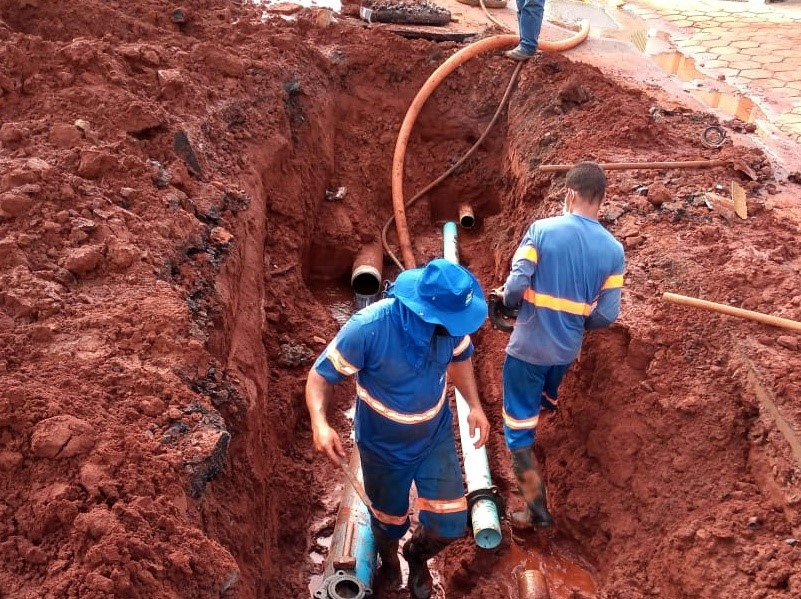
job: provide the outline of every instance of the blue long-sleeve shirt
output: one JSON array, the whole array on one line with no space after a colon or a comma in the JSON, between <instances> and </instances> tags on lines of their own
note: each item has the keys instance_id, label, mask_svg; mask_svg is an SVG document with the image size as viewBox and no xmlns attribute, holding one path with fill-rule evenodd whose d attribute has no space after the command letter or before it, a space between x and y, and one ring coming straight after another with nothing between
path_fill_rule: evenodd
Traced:
<instances>
[{"instance_id":1,"label":"blue long-sleeve shirt","mask_svg":"<svg viewBox=\"0 0 801 599\"><path fill-rule=\"evenodd\" d=\"M506 351L509 355L535 365L569 364L578 356L585 330L605 327L614 322L619 313L624 267L624 248L598 221L578 215L571 214L535 221L528 230L514 256L510 273L505 284L504 303L509 308L521 307Z\"/></svg>"},{"instance_id":2,"label":"blue long-sleeve shirt","mask_svg":"<svg viewBox=\"0 0 801 599\"><path fill-rule=\"evenodd\" d=\"M423 321L396 299L384 299L357 312L344 326L315 362L316 371L331 384L336 384L351 376L355 376L357 396L355 423L356 440L360 445L383 457L390 463L409 464L419 460L452 425L452 418L446 395L446 371L451 362L468 360L475 350L469 336L455 337L436 333L434 325Z\"/></svg>"}]
</instances>

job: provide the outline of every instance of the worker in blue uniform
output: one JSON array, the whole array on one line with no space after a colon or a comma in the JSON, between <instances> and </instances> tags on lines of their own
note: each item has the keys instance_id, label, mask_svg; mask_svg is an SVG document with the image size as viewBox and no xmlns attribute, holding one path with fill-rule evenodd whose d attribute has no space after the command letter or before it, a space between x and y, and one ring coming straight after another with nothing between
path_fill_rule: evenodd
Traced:
<instances>
[{"instance_id":1,"label":"worker in blue uniform","mask_svg":"<svg viewBox=\"0 0 801 599\"><path fill-rule=\"evenodd\" d=\"M432 579L426 562L449 543L465 534L467 521L465 492L452 427L452 415L446 395L446 374L463 395L470 408L467 420L477 448L486 443L490 428L479 399L472 363L473 346L470 336L486 319L487 307L479 282L466 268L438 258L422 268L403 271L387 292L388 297L356 312L318 358L307 377L306 396L315 447L338 465L345 455L340 435L327 422L326 412L335 385L354 375L356 382L355 436L362 463L365 490L372 503L372 527L381 561L378 573L385 585L398 586L402 580L397 546L409 527L409 493L412 481L416 486L420 524L402 550L409 567L409 589L414 599L428 599L432 592Z\"/></svg>"},{"instance_id":2,"label":"worker in blue uniform","mask_svg":"<svg viewBox=\"0 0 801 599\"><path fill-rule=\"evenodd\" d=\"M503 413L505 441L510 451L513 468L526 508L512 514L512 523L520 527L554 525L548 506L543 474L533 451L540 409L557 410L558 389L564 375L579 353L585 330L607 327L615 321L619 313L624 270L624 253L622 245L598 222L598 213L605 194L606 180L602 167L592 162L583 162L574 166L566 175L566 191L562 215L535 221L524 236L512 260L511 271L503 287L495 291L507 309L520 309L507 347L503 370Z\"/></svg>"}]
</instances>

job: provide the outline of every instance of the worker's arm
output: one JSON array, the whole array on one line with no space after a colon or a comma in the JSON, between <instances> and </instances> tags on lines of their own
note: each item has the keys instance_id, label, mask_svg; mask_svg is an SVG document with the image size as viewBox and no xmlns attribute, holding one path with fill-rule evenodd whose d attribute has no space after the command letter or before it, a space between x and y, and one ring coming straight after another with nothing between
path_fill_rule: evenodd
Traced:
<instances>
[{"instance_id":1,"label":"worker's arm","mask_svg":"<svg viewBox=\"0 0 801 599\"><path fill-rule=\"evenodd\" d=\"M585 329L589 330L607 327L613 323L619 315L622 292L622 288L624 284L624 271L625 265L622 245L619 249L616 268L603 282L599 295L593 305L593 310L585 321Z\"/></svg>"},{"instance_id":2,"label":"worker's arm","mask_svg":"<svg viewBox=\"0 0 801 599\"><path fill-rule=\"evenodd\" d=\"M594 308L590 315L585 319L585 329L590 330L608 327L617 319L620 309L621 289L619 288L602 291L598 299L594 304Z\"/></svg>"},{"instance_id":3,"label":"worker's arm","mask_svg":"<svg viewBox=\"0 0 801 599\"><path fill-rule=\"evenodd\" d=\"M354 315L343 327L335 338L316 360L308 375L306 386L306 404L309 411L315 449L325 454L335 464L340 464L340 457L345 458L345 452L339 435L328 423L326 414L333 395L335 385L356 374L364 366L365 346L364 332L359 317Z\"/></svg>"},{"instance_id":4,"label":"worker's arm","mask_svg":"<svg viewBox=\"0 0 801 599\"><path fill-rule=\"evenodd\" d=\"M474 444L476 448L480 448L487 442L489 435L489 423L480 402L471 359L469 358L464 360L451 362L448 368L448 376L464 398L470 409L467 419L470 429L470 437L473 438L477 428L480 434Z\"/></svg>"},{"instance_id":5,"label":"worker's arm","mask_svg":"<svg viewBox=\"0 0 801 599\"><path fill-rule=\"evenodd\" d=\"M522 241L514 255L510 273L504 286L503 304L509 308L517 308L522 301L525 291L531 287L533 276L536 270L539 257L534 238L535 223Z\"/></svg>"},{"instance_id":6,"label":"worker's arm","mask_svg":"<svg viewBox=\"0 0 801 599\"><path fill-rule=\"evenodd\" d=\"M340 458L345 458L346 456L341 440L338 434L329 424L327 420L327 409L333 395L334 385L330 383L313 368L309 372L306 385L306 404L310 415L314 446L316 450L325 453L328 458L337 465L340 463Z\"/></svg>"}]
</instances>

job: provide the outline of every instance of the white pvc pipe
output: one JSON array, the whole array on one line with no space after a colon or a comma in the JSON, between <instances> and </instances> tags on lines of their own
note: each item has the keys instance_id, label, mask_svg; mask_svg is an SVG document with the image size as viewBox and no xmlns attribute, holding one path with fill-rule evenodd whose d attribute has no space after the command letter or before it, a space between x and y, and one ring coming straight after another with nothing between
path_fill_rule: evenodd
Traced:
<instances>
[{"instance_id":1,"label":"white pvc pipe","mask_svg":"<svg viewBox=\"0 0 801 599\"><path fill-rule=\"evenodd\" d=\"M478 490L493 488L486 448L486 446L476 449L470 435L470 429L467 419L469 412L469 406L459 391L455 389L456 408L468 494ZM502 536L496 503L489 499L480 499L474 503L471 512L471 521L475 540L478 546L485 549L493 549L501 543ZM456 222L446 222L443 231L443 254L445 259L458 264L457 229Z\"/></svg>"}]
</instances>

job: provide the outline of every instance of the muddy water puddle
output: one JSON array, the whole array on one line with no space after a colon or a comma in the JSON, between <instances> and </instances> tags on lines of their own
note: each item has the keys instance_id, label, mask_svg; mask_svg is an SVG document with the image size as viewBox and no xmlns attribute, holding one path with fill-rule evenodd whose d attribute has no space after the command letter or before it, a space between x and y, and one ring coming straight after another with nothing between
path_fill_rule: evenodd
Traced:
<instances>
[{"instance_id":1,"label":"muddy water puddle","mask_svg":"<svg viewBox=\"0 0 801 599\"><path fill-rule=\"evenodd\" d=\"M545 539L533 546L524 547L513 542L498 565L496 575L508 581L507 589L511 598L517 598L516 577L526 570L539 570L545 577L551 599L566 599L570 597L580 596L588 599L596 596L596 584L589 570L583 566L577 552L561 542Z\"/></svg>"},{"instance_id":2,"label":"muddy water puddle","mask_svg":"<svg viewBox=\"0 0 801 599\"><path fill-rule=\"evenodd\" d=\"M754 123L766 118L761 109L750 99L735 92L716 89L723 85L699 70L694 59L678 51L655 53L649 56L659 67L688 84L687 89L691 95L711 108L719 110L730 116L735 117L746 123ZM712 87L704 90L702 86Z\"/></svg>"}]
</instances>

